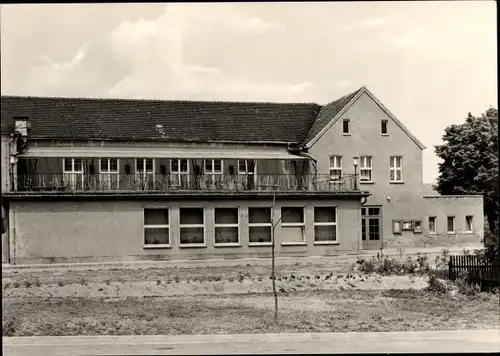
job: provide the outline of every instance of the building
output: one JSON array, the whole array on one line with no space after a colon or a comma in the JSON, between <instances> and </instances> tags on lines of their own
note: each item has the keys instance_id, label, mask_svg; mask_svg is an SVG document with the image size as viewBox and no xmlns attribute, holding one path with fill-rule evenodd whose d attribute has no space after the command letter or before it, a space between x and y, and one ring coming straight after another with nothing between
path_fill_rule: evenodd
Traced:
<instances>
[{"instance_id":1,"label":"building","mask_svg":"<svg viewBox=\"0 0 500 356\"><path fill-rule=\"evenodd\" d=\"M28 263L161 259L269 257L273 230L277 256L312 256L354 253L367 249L472 242L479 242L483 234L483 205L481 196L450 196L428 195L429 188L422 182L422 145L405 127L365 86L327 105L305 104L59 98L3 96L1 100L2 204L7 216L7 231L3 236L3 262Z\"/></svg>"}]
</instances>

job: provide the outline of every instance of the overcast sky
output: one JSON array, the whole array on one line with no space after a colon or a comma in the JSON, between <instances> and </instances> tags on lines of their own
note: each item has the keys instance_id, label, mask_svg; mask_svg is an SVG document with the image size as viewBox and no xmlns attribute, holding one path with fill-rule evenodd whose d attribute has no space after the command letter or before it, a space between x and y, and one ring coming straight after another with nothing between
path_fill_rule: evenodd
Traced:
<instances>
[{"instance_id":1,"label":"overcast sky","mask_svg":"<svg viewBox=\"0 0 500 356\"><path fill-rule=\"evenodd\" d=\"M1 90L3 95L72 96L204 100L302 102L325 104L365 85L428 147L424 152L424 182L432 182L437 175L437 160L432 146L440 143L445 127L454 123L462 123L469 112L478 115L492 106L497 107L497 62L496 5L494 1L477 1L397 2L250 3L166 4L95 4L1 5Z\"/></svg>"}]
</instances>

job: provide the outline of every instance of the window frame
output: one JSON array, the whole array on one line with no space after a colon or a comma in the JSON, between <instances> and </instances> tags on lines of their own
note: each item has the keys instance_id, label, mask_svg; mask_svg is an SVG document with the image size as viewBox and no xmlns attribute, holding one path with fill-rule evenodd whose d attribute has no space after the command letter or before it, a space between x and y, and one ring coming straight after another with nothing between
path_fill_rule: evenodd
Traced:
<instances>
[{"instance_id":1,"label":"window frame","mask_svg":"<svg viewBox=\"0 0 500 356\"><path fill-rule=\"evenodd\" d=\"M351 135L350 126L350 119L343 119L342 122L342 134L345 135ZM346 127L346 123L347 125L347 132L345 131Z\"/></svg>"},{"instance_id":2,"label":"window frame","mask_svg":"<svg viewBox=\"0 0 500 356\"><path fill-rule=\"evenodd\" d=\"M314 233L313 243L316 245L340 245L339 237L338 232L339 234L338 223L338 210L339 210L337 205L314 205L313 208L313 225ZM335 226L335 240L321 241L316 241L316 226ZM316 217L315 208L334 208L335 212L335 222L316 222Z\"/></svg>"},{"instance_id":3,"label":"window frame","mask_svg":"<svg viewBox=\"0 0 500 356\"><path fill-rule=\"evenodd\" d=\"M473 215L466 215L465 218L465 227L464 232L469 234L474 233L473 222ZM468 218L470 218L470 230L466 229L468 228Z\"/></svg>"},{"instance_id":4,"label":"window frame","mask_svg":"<svg viewBox=\"0 0 500 356\"><path fill-rule=\"evenodd\" d=\"M373 169L372 171L373 165L373 156L360 156L359 159L359 165L360 169L359 180L360 183L373 183ZM363 180L362 177L362 172L364 171L368 171L370 179L368 180ZM363 164L369 162L369 167L367 166L363 167Z\"/></svg>"},{"instance_id":5,"label":"window frame","mask_svg":"<svg viewBox=\"0 0 500 356\"><path fill-rule=\"evenodd\" d=\"M362 206L361 211L361 241L369 242L374 241L383 241L383 235L383 207L379 205L368 205L366 206ZM378 239L370 239L370 230L369 232L370 222L369 224L370 219L378 219ZM371 215L369 210L374 208L378 209L379 213L378 215ZM363 224L363 221L365 221L365 239L363 239L363 232L362 228ZM394 222L399 220L395 220L393 223L393 234L394 232ZM365 214L363 214L363 209L365 209Z\"/></svg>"},{"instance_id":6,"label":"window frame","mask_svg":"<svg viewBox=\"0 0 500 356\"><path fill-rule=\"evenodd\" d=\"M436 235L437 233L437 216L429 216L427 220L428 224L428 228L429 234ZM434 224L434 228L432 231L430 228L430 223L431 219L433 219Z\"/></svg>"},{"instance_id":7,"label":"window frame","mask_svg":"<svg viewBox=\"0 0 500 356\"><path fill-rule=\"evenodd\" d=\"M152 207L150 206L145 206L143 209L143 249L151 249L168 248L172 247L171 235L172 235L170 224L171 220L171 207L157 206ZM146 228L152 229L157 228L157 229L168 228L168 244L145 244L145 234ZM145 222L145 210L166 210L168 215L168 224L161 224L147 225Z\"/></svg>"},{"instance_id":8,"label":"window frame","mask_svg":"<svg viewBox=\"0 0 500 356\"><path fill-rule=\"evenodd\" d=\"M69 183L72 190L81 190L79 189L77 189L77 178L78 176L81 184L81 189L84 190L85 172L84 166L84 162L83 158L66 157L62 158L63 162L63 180L66 185L66 179L69 178ZM79 160L81 164L81 170L75 170L75 160ZM66 160L71 160L71 168L69 171L66 166Z\"/></svg>"},{"instance_id":9,"label":"window frame","mask_svg":"<svg viewBox=\"0 0 500 356\"><path fill-rule=\"evenodd\" d=\"M447 216L447 221L446 228L447 234L455 234L456 232L456 217L454 216ZM453 229L451 232L449 229L449 219L452 218L453 225Z\"/></svg>"},{"instance_id":10,"label":"window frame","mask_svg":"<svg viewBox=\"0 0 500 356\"><path fill-rule=\"evenodd\" d=\"M383 136L387 136L389 135L388 130L388 126L389 120L385 119L382 119L381 122L381 135ZM385 127L386 131L385 133L383 132L384 124L385 122Z\"/></svg>"},{"instance_id":11,"label":"window frame","mask_svg":"<svg viewBox=\"0 0 500 356\"><path fill-rule=\"evenodd\" d=\"M240 208L232 206L221 206L219 207L214 207L213 221L214 231L214 247L241 247L241 229ZM238 242L221 243L216 242L216 231L218 227L228 227L237 228L237 232ZM216 209L236 209L237 215L237 223L227 224L216 224Z\"/></svg>"},{"instance_id":12,"label":"window frame","mask_svg":"<svg viewBox=\"0 0 500 356\"><path fill-rule=\"evenodd\" d=\"M179 208L179 224L178 228L179 236L179 248L194 248L205 247L207 246L206 241L207 241L206 236L207 232L206 225L206 207L194 206L183 206ZM203 224L181 224L180 218L182 209L202 209ZM181 232L182 228L199 228L203 228L203 243L182 243L181 236Z\"/></svg>"},{"instance_id":13,"label":"window frame","mask_svg":"<svg viewBox=\"0 0 500 356\"><path fill-rule=\"evenodd\" d=\"M274 238L272 230L273 229L272 222L273 218L274 210L272 206L249 206L248 209L248 217L247 215L248 223L248 234L249 242L248 246L250 247L271 246L273 243L273 238ZM250 241L250 228L252 227L269 227L270 231L271 241L267 242L254 242ZM269 209L270 211L270 221L267 223L251 223L250 220L250 209Z\"/></svg>"},{"instance_id":14,"label":"window frame","mask_svg":"<svg viewBox=\"0 0 500 356\"><path fill-rule=\"evenodd\" d=\"M119 177L120 172L119 165L120 161L119 158L113 158L109 157L111 158L99 158L99 184L102 190L102 184L105 183L105 186L107 190L112 190L111 188L112 184L111 175L117 175L117 189L119 186ZM112 160L116 160L116 167L117 167L116 171L111 171L111 162ZM109 168L105 171L102 170L102 163L103 161L107 161L107 168ZM102 178L105 177L105 181L103 183Z\"/></svg>"},{"instance_id":15,"label":"window frame","mask_svg":"<svg viewBox=\"0 0 500 356\"><path fill-rule=\"evenodd\" d=\"M401 156L390 156L389 159L389 165L390 169L389 174L389 182L392 183L403 183L403 157ZM400 173L400 179L395 179L397 178L397 174L398 170ZM391 175L393 171L394 173L394 179L391 179ZM397 164L399 158L400 165L398 166ZM392 162L394 158L394 165L393 167Z\"/></svg>"},{"instance_id":16,"label":"window frame","mask_svg":"<svg viewBox=\"0 0 500 356\"><path fill-rule=\"evenodd\" d=\"M238 174L241 175L257 175L257 160L251 159L239 159L237 160ZM249 171L248 169L249 165L248 166L248 161L254 161L253 171ZM245 171L241 171L240 168L240 162L243 161L245 162Z\"/></svg>"},{"instance_id":17,"label":"window frame","mask_svg":"<svg viewBox=\"0 0 500 356\"><path fill-rule=\"evenodd\" d=\"M342 173L343 167L342 169L343 163L343 156L341 155L330 155L329 158L329 181L330 183L334 183L341 182ZM332 178L332 171L337 171L341 172L338 175L338 179ZM338 157L340 163L338 167L337 165L337 159ZM332 157L333 159L333 167L332 164Z\"/></svg>"},{"instance_id":18,"label":"window frame","mask_svg":"<svg viewBox=\"0 0 500 356\"><path fill-rule=\"evenodd\" d=\"M186 158L170 158L169 161L170 174L171 176L176 178L176 182L173 182L173 185L180 186L182 186L182 176L185 175L187 176L187 183L189 187L190 179L190 159ZM185 160L186 162L187 169L186 171L182 171L182 165L181 161L182 161ZM175 172L173 169L173 162L177 160L177 168L178 168Z\"/></svg>"},{"instance_id":19,"label":"window frame","mask_svg":"<svg viewBox=\"0 0 500 356\"><path fill-rule=\"evenodd\" d=\"M285 205L280 207L280 221L281 227L298 227L305 226L305 217L306 219L305 212L305 206L301 205ZM302 222L283 222L283 217L284 217L283 213L283 209L287 209L285 208L298 208L302 209Z\"/></svg>"}]
</instances>

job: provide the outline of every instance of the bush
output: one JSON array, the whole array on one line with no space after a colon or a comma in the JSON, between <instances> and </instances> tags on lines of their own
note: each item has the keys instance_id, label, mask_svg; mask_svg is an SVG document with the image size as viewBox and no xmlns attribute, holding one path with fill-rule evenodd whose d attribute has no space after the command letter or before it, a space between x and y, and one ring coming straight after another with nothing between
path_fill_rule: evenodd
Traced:
<instances>
[{"instance_id":1,"label":"bush","mask_svg":"<svg viewBox=\"0 0 500 356\"><path fill-rule=\"evenodd\" d=\"M362 258L358 258L357 262L358 266L358 270L364 273L378 273L382 275L387 275L422 274L428 273L431 269L429 264L427 255L417 254L416 260L413 260L411 256L409 256L404 260L401 252L399 260L393 257L384 256L383 254L377 253L377 256L372 257L372 259L366 260Z\"/></svg>"},{"instance_id":2,"label":"bush","mask_svg":"<svg viewBox=\"0 0 500 356\"><path fill-rule=\"evenodd\" d=\"M447 293L449 289L447 285L441 280L434 275L433 274L429 276L428 285L426 288L427 291L431 293L441 295Z\"/></svg>"},{"instance_id":3,"label":"bush","mask_svg":"<svg viewBox=\"0 0 500 356\"><path fill-rule=\"evenodd\" d=\"M463 277L458 278L455 280L455 284L458 288L458 292L463 295L470 297L475 297L480 291L479 287L475 284L469 282L466 277L461 276Z\"/></svg>"},{"instance_id":4,"label":"bush","mask_svg":"<svg viewBox=\"0 0 500 356\"><path fill-rule=\"evenodd\" d=\"M16 335L17 323L15 319L13 318L7 318L6 321L2 320L2 333L3 337L11 337Z\"/></svg>"}]
</instances>

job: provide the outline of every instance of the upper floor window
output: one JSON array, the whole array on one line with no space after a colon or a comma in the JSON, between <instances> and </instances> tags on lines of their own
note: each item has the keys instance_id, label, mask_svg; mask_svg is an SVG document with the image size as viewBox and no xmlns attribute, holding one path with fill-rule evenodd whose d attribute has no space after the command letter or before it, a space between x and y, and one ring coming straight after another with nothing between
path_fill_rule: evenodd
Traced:
<instances>
[{"instance_id":1,"label":"upper floor window","mask_svg":"<svg viewBox=\"0 0 500 356\"><path fill-rule=\"evenodd\" d=\"M400 156L391 156L390 159L390 181L393 182L401 182L403 181L402 176L402 157Z\"/></svg>"},{"instance_id":2,"label":"upper floor window","mask_svg":"<svg viewBox=\"0 0 500 356\"><path fill-rule=\"evenodd\" d=\"M350 132L350 120L348 119L344 119L343 122L343 134L349 134Z\"/></svg>"},{"instance_id":3,"label":"upper floor window","mask_svg":"<svg viewBox=\"0 0 500 356\"><path fill-rule=\"evenodd\" d=\"M370 156L361 156L360 159L360 181L363 182L371 182L372 180L372 157Z\"/></svg>"},{"instance_id":4,"label":"upper floor window","mask_svg":"<svg viewBox=\"0 0 500 356\"><path fill-rule=\"evenodd\" d=\"M329 171L330 175L330 181L338 181L341 179L342 169L342 156L330 156L330 167Z\"/></svg>"},{"instance_id":5,"label":"upper floor window","mask_svg":"<svg viewBox=\"0 0 500 356\"><path fill-rule=\"evenodd\" d=\"M221 159L206 159L204 162L205 173L210 177L212 181L215 181L217 176L222 176L223 172L223 163Z\"/></svg>"},{"instance_id":6,"label":"upper floor window","mask_svg":"<svg viewBox=\"0 0 500 356\"><path fill-rule=\"evenodd\" d=\"M254 160L238 160L238 173L241 174L247 174L252 175L250 174L255 174L256 169L256 165Z\"/></svg>"},{"instance_id":7,"label":"upper floor window","mask_svg":"<svg viewBox=\"0 0 500 356\"><path fill-rule=\"evenodd\" d=\"M83 160L79 158L67 158L63 160L64 179L65 183L70 185L72 189L83 189L84 175Z\"/></svg>"},{"instance_id":8,"label":"upper floor window","mask_svg":"<svg viewBox=\"0 0 500 356\"><path fill-rule=\"evenodd\" d=\"M118 164L118 158L104 158L100 159L100 163L99 167L100 173L100 186L104 189L108 189L117 188L118 184L118 175L119 171Z\"/></svg>"},{"instance_id":9,"label":"upper floor window","mask_svg":"<svg viewBox=\"0 0 500 356\"><path fill-rule=\"evenodd\" d=\"M139 158L140 159L136 159L136 172L139 173L154 173L154 163L153 159Z\"/></svg>"},{"instance_id":10,"label":"upper floor window","mask_svg":"<svg viewBox=\"0 0 500 356\"><path fill-rule=\"evenodd\" d=\"M383 135L387 135L388 133L388 120L381 120L381 134Z\"/></svg>"}]
</instances>

